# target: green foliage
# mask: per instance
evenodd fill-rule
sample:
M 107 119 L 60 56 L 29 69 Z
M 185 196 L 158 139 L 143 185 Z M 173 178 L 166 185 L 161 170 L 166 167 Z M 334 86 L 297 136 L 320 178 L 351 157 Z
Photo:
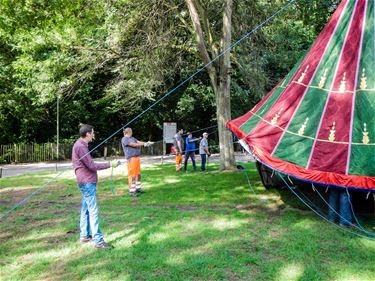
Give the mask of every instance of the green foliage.
M 182 0 L 127 0 L 117 1 L 97 0 L 93 1 L 81 0 L 74 1 L 60 0 L 3 0 L 0 6 L 0 130 L 0 143 L 23 142 L 46 142 L 55 138 L 57 95 L 60 99 L 60 138 L 70 139 L 76 137 L 78 123 L 92 123 L 104 138 L 127 122 L 192 74 L 201 64 L 186 5 Z M 328 19 L 338 1 L 304 1 L 295 4 L 266 27 L 258 31 L 232 51 L 232 113 L 234 118 L 247 111 L 271 88 L 282 78 L 309 47 Z M 139 138 L 160 139 L 163 121 L 176 121 L 181 126 L 193 129 L 213 125 L 215 121 L 216 111 L 213 94 L 207 75 L 204 71 L 165 99 L 133 125 L 138 127 Z M 284 1 L 247 1 L 234 1 L 233 20 L 233 42 L 249 31 L 284 4 Z M 214 42 L 211 56 L 216 56 L 221 26 L 223 3 L 216 0 L 200 0 L 208 20 L 203 23 L 211 33 L 205 34 Z

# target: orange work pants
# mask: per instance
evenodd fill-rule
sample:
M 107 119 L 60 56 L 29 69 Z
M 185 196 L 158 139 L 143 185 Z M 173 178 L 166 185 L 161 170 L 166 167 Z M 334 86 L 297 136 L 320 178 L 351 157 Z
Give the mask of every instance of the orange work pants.
M 176 154 L 176 170 L 177 172 L 181 170 L 182 158 L 182 154 Z
M 136 156 L 137 157 L 131 157 L 128 161 L 128 178 L 129 190 L 130 192 L 134 192 L 137 190 L 135 189 L 140 189 L 142 188 L 141 183 L 140 164 L 140 157 Z

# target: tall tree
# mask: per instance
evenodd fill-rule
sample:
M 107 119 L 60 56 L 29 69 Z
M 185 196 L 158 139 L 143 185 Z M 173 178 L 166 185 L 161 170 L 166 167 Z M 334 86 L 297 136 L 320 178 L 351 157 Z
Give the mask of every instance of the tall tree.
M 232 12 L 233 4 L 232 0 L 225 0 L 224 3 L 221 38 L 215 41 L 214 32 L 210 29 L 209 21 L 201 2 L 198 0 L 186 0 L 193 26 L 199 54 L 205 65 L 208 64 L 207 69 L 210 79 L 212 87 L 215 93 L 216 105 L 216 111 L 218 127 L 220 148 L 220 157 L 221 169 L 230 169 L 234 167 L 235 161 L 231 133 L 227 130 L 225 125 L 231 118 L 230 87 L 230 70 L 231 64 L 229 51 L 225 52 L 218 60 L 211 64 L 209 62 L 222 52 L 230 47 L 232 30 Z
M 195 26 L 192 25 L 186 0 L 124 0 L 120 1 L 98 0 L 53 0 L 3 0 L 0 5 L 0 133 L 0 143 L 53 141 L 55 136 L 56 96 L 60 95 L 60 138 L 65 139 L 75 138 L 77 124 L 81 122 L 92 122 L 101 132 L 98 138 L 107 136 L 142 111 L 192 73 L 202 64 L 202 56 L 198 56 Z M 174 119 L 180 126 L 194 130 L 219 121 L 221 132 L 226 130 L 223 123 L 230 118 L 229 107 L 229 91 L 221 103 L 215 101 L 215 95 L 223 96 L 225 86 L 231 89 L 231 113 L 233 117 L 241 115 L 254 105 L 271 88 L 284 76 L 313 41 L 340 0 L 301 0 L 274 19 L 272 23 L 263 28 L 232 50 L 229 61 L 229 53 L 213 64 L 209 71 L 199 73 L 191 83 L 182 87 L 134 124 L 141 132 L 143 138 L 149 137 L 153 139 L 160 137 L 163 121 Z M 236 38 L 247 32 L 286 2 L 282 0 L 266 0 L 262 1 L 246 0 L 233 2 L 233 11 L 225 9 L 232 6 L 221 0 L 192 0 L 190 4 L 195 10 L 201 32 L 202 43 L 207 52 L 205 63 L 215 57 L 230 43 L 230 35 Z M 223 115 L 221 108 L 223 104 L 227 110 L 228 116 Z M 232 142 L 228 139 L 220 142 L 225 146 Z M 228 79 L 222 79 L 222 73 L 228 74 Z M 224 25 L 231 28 L 223 30 Z M 225 31 L 229 36 L 224 37 Z

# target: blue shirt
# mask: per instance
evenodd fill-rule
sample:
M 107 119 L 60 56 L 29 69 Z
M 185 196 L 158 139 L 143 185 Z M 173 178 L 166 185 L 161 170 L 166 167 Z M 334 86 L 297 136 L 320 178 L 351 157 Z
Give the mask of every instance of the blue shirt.
M 186 140 L 186 152 L 192 151 L 193 152 L 195 151 L 196 147 L 195 141 L 190 142 L 191 140 L 195 140 L 196 139 L 192 138 L 187 137 Z

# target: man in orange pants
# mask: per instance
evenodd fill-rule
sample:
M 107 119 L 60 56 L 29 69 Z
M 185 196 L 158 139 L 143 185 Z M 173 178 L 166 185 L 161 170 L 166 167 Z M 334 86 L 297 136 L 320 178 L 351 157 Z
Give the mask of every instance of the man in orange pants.
M 140 163 L 140 148 L 143 146 L 147 146 L 151 145 L 151 142 L 146 142 L 138 141 L 136 138 L 132 137 L 132 129 L 128 127 L 123 130 L 124 136 L 121 142 L 125 157 L 128 162 L 128 173 L 129 195 L 132 196 L 136 196 L 137 193 L 143 193 L 141 182 Z
M 174 137 L 174 145 L 176 156 L 176 172 L 180 172 L 181 170 L 182 159 L 182 155 L 184 147 L 184 144 L 182 136 L 183 132 L 183 129 L 179 129 L 175 136 Z

